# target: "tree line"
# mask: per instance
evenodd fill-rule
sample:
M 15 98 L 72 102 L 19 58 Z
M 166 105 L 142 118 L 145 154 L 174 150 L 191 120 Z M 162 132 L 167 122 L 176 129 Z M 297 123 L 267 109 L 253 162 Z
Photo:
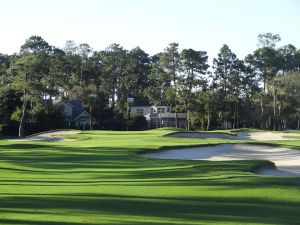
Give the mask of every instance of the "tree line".
M 19 53 L 10 55 L 0 53 L 0 121 L 2 133 L 23 135 L 39 131 L 65 127 L 61 109 L 51 100 L 55 98 L 64 99 L 79 99 L 87 110 L 98 123 L 92 128 L 99 129 L 124 129 L 130 124 L 134 123 L 133 119 L 128 118 L 128 97 L 134 98 L 136 105 L 170 105 L 175 115 L 175 123 L 177 124 L 177 113 L 184 112 L 187 116 L 186 122 L 188 130 L 193 129 L 209 130 L 219 128 L 223 129 L 249 127 L 275 130 L 300 129 L 300 50 L 291 44 L 277 47 L 281 39 L 278 34 L 266 33 L 258 35 L 258 43 L 257 48 L 243 59 L 239 59 L 233 51 L 225 43 L 221 48 L 212 65 L 208 65 L 208 56 L 206 51 L 190 49 L 184 49 L 180 51 L 178 43 L 171 43 L 161 52 L 151 56 L 138 47 L 128 50 L 117 44 L 113 44 L 100 51 L 94 51 L 87 43 L 77 44 L 73 41 L 67 41 L 63 49 L 52 46 L 40 36 L 30 36 L 21 47 Z

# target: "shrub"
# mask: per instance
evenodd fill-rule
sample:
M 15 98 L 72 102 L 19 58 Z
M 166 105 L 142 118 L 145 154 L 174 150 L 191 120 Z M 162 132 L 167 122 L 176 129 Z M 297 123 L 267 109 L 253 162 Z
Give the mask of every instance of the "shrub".
M 146 118 L 142 115 L 137 115 L 139 116 L 134 117 L 129 120 L 128 121 L 128 126 L 129 130 L 146 130 L 147 128 L 147 122 Z

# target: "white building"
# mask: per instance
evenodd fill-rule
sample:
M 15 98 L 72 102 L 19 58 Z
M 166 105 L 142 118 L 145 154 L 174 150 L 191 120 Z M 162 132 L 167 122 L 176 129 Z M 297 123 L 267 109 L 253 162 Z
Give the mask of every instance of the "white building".
M 171 113 L 171 107 L 169 106 L 135 106 L 131 108 L 130 113 L 131 111 L 131 116 L 142 115 L 146 117 L 148 124 L 148 128 L 150 129 L 164 127 L 176 127 L 175 118 L 175 113 Z M 178 127 L 181 128 L 186 128 L 186 114 L 184 113 L 177 113 L 177 119 Z

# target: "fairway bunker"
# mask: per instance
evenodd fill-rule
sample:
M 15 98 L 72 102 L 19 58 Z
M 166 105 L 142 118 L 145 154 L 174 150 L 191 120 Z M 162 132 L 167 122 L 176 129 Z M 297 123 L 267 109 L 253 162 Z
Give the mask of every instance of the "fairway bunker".
M 50 142 L 67 141 L 75 141 L 75 139 L 68 139 L 63 137 L 64 135 L 68 135 L 77 134 L 81 132 L 82 131 L 76 130 L 58 130 L 54 131 L 50 131 L 28 136 L 23 138 L 16 139 L 12 139 L 12 141 L 32 142 Z
M 215 132 L 188 132 L 184 131 L 186 132 L 175 132 L 165 135 L 169 137 L 184 138 L 216 138 L 220 139 L 239 140 L 258 140 L 262 141 L 269 140 L 267 141 L 280 140 L 299 140 L 300 138 L 300 134 L 298 133 L 291 133 L 263 131 L 263 132 L 241 131 L 233 133 Z
M 164 159 L 196 160 L 222 161 L 239 160 L 267 160 L 275 163 L 277 169 L 273 168 L 260 169 L 255 173 L 267 175 L 282 176 L 300 176 L 300 151 L 291 149 L 257 144 L 220 144 L 220 145 L 175 149 L 165 150 L 157 152 L 144 154 L 144 156 L 155 158 Z

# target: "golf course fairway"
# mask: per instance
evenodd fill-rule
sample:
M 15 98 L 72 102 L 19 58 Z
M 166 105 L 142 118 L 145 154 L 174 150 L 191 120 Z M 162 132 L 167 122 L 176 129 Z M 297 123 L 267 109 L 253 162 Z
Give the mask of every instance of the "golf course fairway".
M 41 142 L 21 142 L 2 139 L 0 143 L 0 224 L 25 225 L 81 225 L 114 224 L 140 225 L 145 224 L 193 224 L 198 225 L 209 224 L 218 225 L 257 224 L 292 225 L 300 225 L 300 177 L 279 177 L 259 175 L 252 172 L 261 166 L 272 165 L 268 162 L 256 160 L 218 161 L 156 159 L 145 157 L 140 153 L 159 151 L 160 149 L 211 144 L 257 142 L 255 141 L 196 138 L 192 139 L 163 136 L 176 130 L 168 129 L 153 130 L 137 132 L 97 131 L 86 131 L 79 134 L 66 135 L 68 139 L 75 139 L 75 141 Z M 271 141 L 271 144 L 300 150 L 300 140 Z

